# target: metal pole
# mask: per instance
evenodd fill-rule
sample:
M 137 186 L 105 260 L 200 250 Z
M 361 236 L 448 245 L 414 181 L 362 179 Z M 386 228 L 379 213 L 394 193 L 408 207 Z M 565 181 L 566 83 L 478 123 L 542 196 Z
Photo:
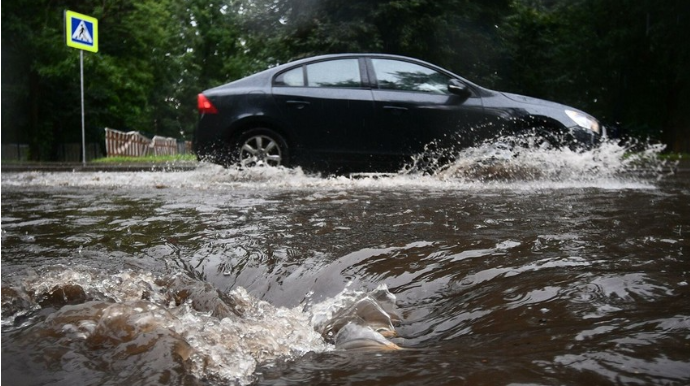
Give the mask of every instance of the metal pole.
M 86 153 L 85 130 L 85 119 L 84 96 L 84 86 L 83 63 L 83 50 L 80 50 L 80 67 L 81 89 L 81 107 L 82 141 L 82 154 L 83 166 L 86 167 Z

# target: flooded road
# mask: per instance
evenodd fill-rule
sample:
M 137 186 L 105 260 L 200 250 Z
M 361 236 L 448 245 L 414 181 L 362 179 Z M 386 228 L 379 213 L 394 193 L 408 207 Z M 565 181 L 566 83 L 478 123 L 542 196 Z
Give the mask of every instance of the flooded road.
M 2 173 L 2 383 L 17 385 L 196 385 L 290 385 L 321 384 L 438 385 L 689 384 L 690 372 L 690 177 L 659 163 L 638 168 L 615 148 L 583 154 L 538 151 L 491 163 L 471 152 L 463 160 L 433 175 L 410 173 L 380 176 L 328 177 L 307 175 L 299 170 L 261 169 L 240 171 L 202 164 L 192 171 L 162 172 Z

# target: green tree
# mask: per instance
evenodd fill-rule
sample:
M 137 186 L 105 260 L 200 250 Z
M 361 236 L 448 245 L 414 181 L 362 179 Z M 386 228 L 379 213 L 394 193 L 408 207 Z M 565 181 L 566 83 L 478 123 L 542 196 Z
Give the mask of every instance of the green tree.
M 2 3 L 2 21 L 3 79 L 10 79 L 9 84 L 3 83 L 3 141 L 29 142 L 33 159 L 51 160 L 56 156 L 56 144 L 67 142 L 80 142 L 79 52 L 64 44 L 63 10 L 68 9 L 96 17 L 99 21 L 99 53 L 84 53 L 84 68 L 87 138 L 90 143 L 102 139 L 104 127 L 143 131 L 153 134 L 179 136 L 178 109 L 175 85 L 183 68 L 184 45 L 180 45 L 180 36 L 171 0 L 146 0 L 74 1 L 18 0 Z
M 31 146 L 31 157 L 38 159 L 47 159 L 52 155 L 54 138 L 71 125 L 79 127 L 72 110 L 79 112 L 79 72 L 73 73 L 77 62 L 67 57 L 66 51 L 56 43 L 63 39 L 60 25 L 62 17 L 60 12 L 52 17 L 46 9 L 47 1 L 20 0 L 2 3 L 2 75 L 3 79 L 2 102 L 2 137 L 15 141 L 28 142 Z M 77 89 L 60 87 L 62 79 L 69 81 L 76 81 Z M 74 100 L 76 109 L 60 102 Z M 50 68 L 46 68 L 41 64 L 55 62 Z M 66 72 L 76 75 L 71 77 Z
M 240 0 L 240 10 L 250 48 L 256 57 L 262 57 L 267 64 L 284 62 L 294 58 L 320 54 L 350 52 L 382 52 L 417 57 L 443 66 L 475 80 L 492 83 L 498 78 L 495 72 L 496 64 L 500 61 L 496 28 L 508 6 L 508 0 L 496 0 L 479 3 L 466 0 L 375 0 Z
M 682 41 L 689 34 L 690 3 L 682 0 L 671 0 L 660 3 L 647 0 L 612 0 L 608 1 L 586 0 L 568 1 L 516 0 L 512 2 L 513 11 L 501 28 L 507 60 L 504 69 L 506 86 L 518 92 L 561 101 L 584 109 L 610 122 L 620 122 L 632 135 L 662 139 L 674 151 L 690 151 L 690 122 L 683 112 L 689 107 L 690 79 L 690 46 Z
M 208 88 L 214 87 L 242 77 L 264 67 L 252 65 L 252 59 L 240 30 L 238 5 L 233 0 L 222 0 L 211 3 L 205 0 L 183 0 L 175 3 L 179 36 L 183 39 L 178 44 L 184 49 L 180 54 L 183 67 L 179 73 L 175 88 L 175 102 L 179 107 L 178 121 L 189 138 L 197 121 L 196 102 L 197 94 Z

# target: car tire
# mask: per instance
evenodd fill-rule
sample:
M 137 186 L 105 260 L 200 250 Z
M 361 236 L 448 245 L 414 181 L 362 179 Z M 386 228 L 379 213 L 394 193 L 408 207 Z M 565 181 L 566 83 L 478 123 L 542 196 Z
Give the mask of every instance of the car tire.
M 273 130 L 264 128 L 255 128 L 247 131 L 240 135 L 235 143 L 234 159 L 239 167 L 274 166 L 272 167 L 282 166 L 286 167 L 289 166 L 289 151 L 287 143 L 283 137 Z

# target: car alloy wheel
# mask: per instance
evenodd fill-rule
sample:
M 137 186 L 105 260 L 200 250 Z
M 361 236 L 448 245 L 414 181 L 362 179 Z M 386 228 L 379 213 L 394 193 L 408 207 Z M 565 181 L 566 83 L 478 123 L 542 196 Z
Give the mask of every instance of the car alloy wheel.
M 269 166 L 286 166 L 287 147 L 284 140 L 277 134 L 265 129 L 255 129 L 245 134 L 239 142 L 239 167 Z

